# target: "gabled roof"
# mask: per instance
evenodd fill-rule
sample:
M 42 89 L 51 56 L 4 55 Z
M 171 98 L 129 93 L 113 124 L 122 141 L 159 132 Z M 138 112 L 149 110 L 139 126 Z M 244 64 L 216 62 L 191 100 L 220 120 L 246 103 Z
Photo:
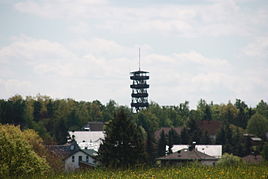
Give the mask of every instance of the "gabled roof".
M 186 161 L 201 160 L 217 160 L 217 158 L 213 157 L 198 151 L 196 149 L 190 150 L 186 149 L 183 149 L 179 151 L 162 157 L 156 159 L 159 160 L 176 160 L 180 161 L 182 160 Z
M 195 149 L 198 151 L 206 154 L 217 158 L 221 158 L 222 154 L 222 145 L 195 145 Z M 176 152 L 183 149 L 188 148 L 189 148 L 189 145 L 173 145 L 171 150 L 173 151 L 171 152 Z M 166 151 L 168 148 L 168 146 L 166 146 Z
M 75 141 L 71 141 L 73 142 L 62 145 L 48 145 L 46 146 L 48 150 L 60 158 L 63 159 L 67 157 L 73 153 L 79 151 L 80 149 L 76 142 Z
M 93 157 L 97 155 L 96 151 L 91 149 L 86 149 L 84 150 L 80 149 L 76 151 L 74 151 L 64 158 L 65 159 L 66 159 L 78 152 L 82 152 L 87 155 Z

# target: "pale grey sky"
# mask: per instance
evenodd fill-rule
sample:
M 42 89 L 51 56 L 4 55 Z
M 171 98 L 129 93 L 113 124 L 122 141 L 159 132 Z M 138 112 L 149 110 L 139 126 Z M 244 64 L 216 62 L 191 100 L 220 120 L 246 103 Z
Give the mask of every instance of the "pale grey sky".
M 97 99 L 104 103 L 112 99 L 122 105 L 130 105 L 130 86 L 129 72 L 138 69 L 138 48 L 141 47 L 141 59 L 142 69 L 150 72 L 150 78 L 149 100 L 154 101 L 162 105 L 176 105 L 186 100 L 190 102 L 190 106 L 194 107 L 201 98 L 216 103 L 227 103 L 229 99 L 234 102 L 236 98 L 244 100 L 247 104 L 254 106 L 262 99 L 268 102 L 268 0 L 174 0 L 170 1 L 162 0 L 133 1 L 111 0 L 0 0 L 0 98 L 6 99 L 16 94 L 20 94 L 24 96 L 37 94 L 46 95 L 56 98 L 70 98 L 89 101 Z

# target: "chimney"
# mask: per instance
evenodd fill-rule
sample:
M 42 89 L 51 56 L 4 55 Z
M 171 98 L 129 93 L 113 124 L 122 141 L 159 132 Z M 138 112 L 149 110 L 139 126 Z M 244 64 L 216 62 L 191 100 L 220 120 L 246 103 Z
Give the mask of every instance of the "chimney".
M 195 149 L 196 142 L 194 140 L 190 146 L 189 144 L 189 151 L 191 151 Z

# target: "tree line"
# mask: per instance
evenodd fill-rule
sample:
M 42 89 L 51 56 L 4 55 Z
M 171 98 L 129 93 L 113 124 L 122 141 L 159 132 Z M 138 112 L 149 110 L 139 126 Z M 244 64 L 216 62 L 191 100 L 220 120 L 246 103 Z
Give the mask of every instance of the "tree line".
M 97 100 L 90 102 L 82 101 L 78 101 L 71 99 L 53 99 L 47 96 L 24 97 L 17 95 L 5 100 L 0 100 L 0 112 L 1 134 L 0 138 L 4 145 L 6 136 L 15 136 L 10 134 L 3 134 L 8 131 L 14 130 L 23 142 L 27 146 L 25 150 L 33 149 L 38 155 L 46 159 L 49 164 L 53 165 L 54 158 L 51 159 L 41 144 L 65 144 L 69 130 L 81 130 L 84 125 L 91 121 L 102 121 L 106 123 L 105 127 L 106 137 L 99 151 L 99 160 L 106 166 L 126 166 L 141 163 L 153 164 L 156 157 L 165 155 L 166 151 L 166 145 L 170 146 L 168 152 L 171 153 L 171 149 L 174 144 L 190 144 L 194 141 L 198 144 L 219 144 L 223 145 L 223 152 L 231 153 L 239 156 L 243 156 L 251 153 L 253 149 L 250 147 L 249 141 L 242 135 L 245 133 L 252 133 L 266 141 L 266 134 L 268 130 L 268 103 L 262 100 L 255 107 L 251 107 L 246 104 L 242 100 L 238 99 L 234 103 L 220 104 L 209 103 L 201 99 L 198 103 L 196 109 L 190 109 L 188 101 L 172 106 L 161 106 L 154 102 L 151 102 L 148 108 L 137 113 L 132 113 L 130 108 L 126 106 L 121 106 L 111 99 L 106 105 Z M 220 121 L 222 125 L 214 140 L 210 138 L 207 132 L 201 131 L 197 124 L 200 121 Z M 170 130 L 167 134 L 161 133 L 159 140 L 155 138 L 155 132 L 162 127 L 182 127 L 180 134 L 174 130 Z M 46 171 L 48 167 L 45 164 L 39 171 L 41 172 Z M 116 160 L 110 160 L 109 156 L 116 156 Z M 5 128 L 5 124 L 11 124 L 17 126 L 16 128 L 8 125 Z M 260 148 L 254 150 L 258 152 L 264 150 Z M 37 158 L 34 154 L 32 158 Z M 41 163 L 43 159 L 38 159 Z
M 101 121 L 106 122 L 112 120 L 114 114 L 120 107 L 115 101 L 111 100 L 106 104 L 102 104 L 98 99 L 91 102 L 79 101 L 71 99 L 53 99 L 47 96 L 38 95 L 35 97 L 29 97 L 24 98 L 18 94 L 6 100 L 0 100 L 0 123 L 5 124 L 11 124 L 20 125 L 22 129 L 28 129 L 28 128 L 36 130 L 39 134 L 46 142 L 65 143 L 67 132 L 69 130 L 80 130 L 88 121 Z M 192 125 L 188 124 L 194 121 L 205 120 L 216 120 L 238 127 L 242 130 L 246 130 L 246 129 L 260 137 L 264 137 L 265 125 L 258 125 L 263 128 L 256 129 L 251 126 L 252 125 L 249 121 L 252 116 L 257 113 L 258 123 L 265 123 L 268 117 L 268 103 L 262 100 L 258 103 L 256 107 L 250 107 L 238 98 L 234 103 L 229 102 L 226 104 L 213 104 L 213 102 L 208 103 L 204 100 L 201 99 L 198 103 L 196 109 L 190 109 L 187 101 L 183 102 L 176 106 L 161 106 L 154 102 L 151 102 L 149 108 L 137 114 L 135 113 L 130 113 L 131 109 L 126 106 L 123 107 L 136 119 L 136 123 L 144 128 L 145 131 L 153 132 L 162 127 L 174 127 Z

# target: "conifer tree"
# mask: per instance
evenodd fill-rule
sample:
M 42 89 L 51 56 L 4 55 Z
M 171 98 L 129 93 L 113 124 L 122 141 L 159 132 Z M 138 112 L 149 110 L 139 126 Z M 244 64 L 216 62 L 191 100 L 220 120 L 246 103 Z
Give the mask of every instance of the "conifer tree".
M 158 142 L 158 156 L 164 156 L 166 153 L 166 137 L 163 130 L 162 131 L 160 135 L 160 138 Z
M 145 157 L 144 144 L 144 138 L 141 130 L 126 114 L 126 113 L 122 107 L 115 115 L 113 120 L 107 125 L 105 132 L 105 138 L 99 148 L 97 160 L 100 161 L 103 166 L 108 167 L 116 168 L 123 167 L 130 167 L 144 162 Z

